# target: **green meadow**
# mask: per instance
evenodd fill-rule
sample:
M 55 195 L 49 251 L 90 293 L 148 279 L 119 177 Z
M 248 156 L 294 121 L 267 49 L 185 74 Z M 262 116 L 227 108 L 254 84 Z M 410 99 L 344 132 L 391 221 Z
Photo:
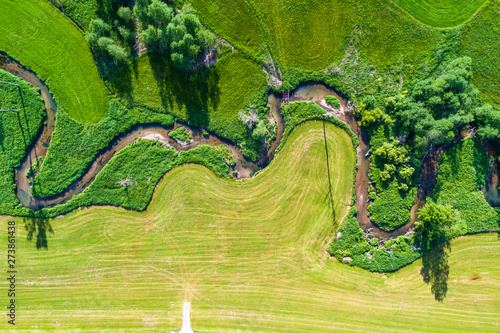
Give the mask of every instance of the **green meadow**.
M 375 274 L 334 261 L 326 255 L 325 248 L 349 203 L 355 157 L 348 134 L 334 125 L 317 122 L 306 122 L 292 131 L 286 144 L 268 168 L 250 180 L 232 181 L 217 177 L 205 167 L 189 164 L 178 167 L 166 174 L 157 187 L 153 200 L 146 211 L 138 212 L 105 206 L 81 209 L 53 220 L 42 220 L 1 217 L 2 226 L 13 220 L 17 223 L 17 329 L 21 331 L 61 331 L 98 332 L 167 331 L 180 329 L 182 302 L 191 301 L 191 322 L 194 330 L 205 332 L 303 332 L 415 331 L 495 332 L 500 318 L 499 269 L 500 243 L 496 234 L 468 236 L 452 241 L 450 247 L 391 274 Z M 328 148 L 332 190 L 337 218 L 332 220 L 332 207 L 325 203 L 328 198 L 325 140 Z M 442 303 L 433 301 L 436 288 L 448 290 Z M 6 234 L 0 239 L 0 247 L 7 248 Z M 435 264 L 437 257 L 445 262 L 446 266 Z M 6 301 L 6 292 L 0 296 L 3 305 Z M 7 282 L 2 278 L 2 289 L 7 288 Z M 2 320 L 1 329 L 9 329 Z M 427 277 L 428 285 L 421 274 Z
M 2 10 L 0 14 L 0 50 L 6 53 L 37 74 L 51 89 L 60 107 L 70 114 L 74 119 L 83 123 L 96 123 L 103 117 L 106 110 L 109 94 L 99 74 L 91 52 L 82 32 L 73 22 L 62 14 L 49 1 L 7 0 L 2 2 Z

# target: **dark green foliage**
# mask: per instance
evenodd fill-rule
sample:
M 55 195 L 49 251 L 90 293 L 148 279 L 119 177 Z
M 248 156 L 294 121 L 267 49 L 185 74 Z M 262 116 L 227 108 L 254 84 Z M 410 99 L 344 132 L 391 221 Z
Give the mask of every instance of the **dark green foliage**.
M 486 201 L 483 194 L 480 190 L 484 185 L 486 177 L 489 172 L 489 161 L 484 149 L 474 138 L 468 138 L 451 148 L 443 154 L 438 174 L 436 187 L 433 194 L 430 199 L 438 204 L 445 205 L 449 205 L 459 211 L 461 221 L 465 223 L 464 227 L 466 230 L 462 232 L 478 232 L 490 230 L 499 230 L 500 216 Z
M 26 109 L 23 108 L 20 97 L 18 87 L 6 84 L 0 84 L 0 110 L 16 110 L 20 111 L 18 119 L 18 114 L 11 112 L 0 112 L 0 214 L 24 214 L 26 210 L 21 207 L 15 193 L 15 186 L 13 169 L 21 164 L 22 159 L 25 157 L 27 148 L 34 142 L 41 128 L 46 113 L 44 103 L 37 89 L 21 79 L 0 69 L 0 81 L 12 82 L 21 86 L 22 94 Z
M 176 166 L 186 163 L 194 163 L 203 165 L 213 171 L 217 176 L 230 179 L 229 167 L 235 163 L 234 159 L 228 149 L 223 146 L 215 147 L 202 145 L 188 151 L 178 152 L 171 148 L 165 148 L 160 142 L 140 139 L 127 146 L 116 154 L 97 176 L 94 182 L 82 193 L 75 196 L 67 203 L 48 210 L 44 210 L 37 213 L 49 217 L 59 215 L 83 206 L 98 205 L 113 205 L 138 210 L 145 210 L 150 201 L 156 185 L 163 175 Z
M 500 140 L 500 109 L 497 107 L 493 107 L 489 104 L 485 104 L 479 107 L 478 107 L 473 110 L 473 114 L 475 121 L 479 128 L 478 127 L 477 133 L 478 137 L 484 140 L 489 139 Z
M 329 95 L 325 97 L 325 101 L 331 106 L 334 108 L 339 109 L 341 105 L 340 106 L 340 102 L 337 97 Z
M 83 1 L 63 0 L 61 6 L 67 15 L 78 22 L 86 32 L 85 37 L 94 53 L 97 64 L 102 76 L 107 78 L 120 66 L 127 62 L 136 52 L 134 49 L 136 29 L 135 20 L 133 13 L 129 6 L 132 1 L 124 0 L 108 0 L 95 2 L 95 0 Z M 91 3 L 93 7 L 89 6 Z
M 51 196 L 62 192 L 83 174 L 93 161 L 97 153 L 107 147 L 113 138 L 140 123 L 158 123 L 168 127 L 174 123 L 172 115 L 156 113 L 146 109 L 139 108 L 127 109 L 117 100 L 112 100 L 109 104 L 106 117 L 97 124 L 85 126 L 77 122 L 64 112 L 60 110 L 57 117 L 56 126 L 47 155 L 38 175 L 36 177 L 32 189 L 33 194 L 39 197 Z
M 471 58 L 463 57 L 451 61 L 436 78 L 428 78 L 417 83 L 408 98 L 396 105 L 394 113 L 401 127 L 399 130 L 404 133 L 408 133 L 415 143 L 416 147 L 425 150 L 430 143 L 439 144 L 450 142 L 463 126 L 474 122 L 474 116 L 478 115 L 480 119 L 476 122 L 482 135 L 491 136 L 495 134 L 490 128 L 500 121 L 500 114 L 489 106 L 481 106 L 480 102 L 477 97 L 477 92 L 470 82 L 472 77 L 471 66 Z M 490 124 L 491 119 L 495 121 Z
M 414 202 L 417 193 L 416 178 L 418 177 L 419 163 L 416 159 L 411 157 L 409 145 L 402 145 L 399 140 L 395 139 L 392 132 L 393 126 L 392 121 L 374 121 L 368 126 L 371 147 L 370 166 L 371 172 L 369 176 L 373 183 L 369 195 L 369 199 L 374 201 L 368 207 L 371 220 L 382 229 L 389 231 L 394 229 L 409 222 L 411 218 L 410 210 Z M 370 110 L 363 107 L 362 112 Z
M 93 50 L 102 56 L 107 56 L 112 61 L 116 63 L 125 63 L 128 59 L 128 55 L 125 49 L 121 46 L 117 44 L 115 40 L 111 36 L 111 26 L 100 19 L 95 19 L 90 22 L 89 32 L 86 35 L 87 41 Z M 122 27 L 121 35 L 125 35 L 126 39 L 130 40 L 131 32 Z
M 374 105 L 367 105 L 366 103 L 362 103 L 356 107 L 356 114 L 360 120 L 358 125 L 365 127 L 371 127 L 379 125 L 386 123 L 387 124 L 392 124 L 393 121 L 390 116 L 386 114 L 379 108 Z
M 458 212 L 450 206 L 445 206 L 431 203 L 424 206 L 418 213 L 419 220 L 415 222 L 415 242 L 421 247 L 427 250 L 431 250 L 431 246 L 434 246 L 444 239 L 446 232 L 458 219 Z
M 143 28 L 142 37 L 148 49 L 170 56 L 172 63 L 178 68 L 182 70 L 187 70 L 192 68 L 196 63 L 202 51 L 210 49 L 215 42 L 215 37 L 210 31 L 203 27 L 195 11 L 188 5 L 183 6 L 182 11 L 177 12 L 175 8 L 171 7 L 165 3 L 158 0 L 138 1 L 134 9 Z
M 170 135 L 168 136 L 176 140 L 184 141 L 185 142 L 189 142 L 192 138 L 192 134 L 188 133 L 185 127 L 180 127 L 175 130 L 171 132 L 167 135 Z

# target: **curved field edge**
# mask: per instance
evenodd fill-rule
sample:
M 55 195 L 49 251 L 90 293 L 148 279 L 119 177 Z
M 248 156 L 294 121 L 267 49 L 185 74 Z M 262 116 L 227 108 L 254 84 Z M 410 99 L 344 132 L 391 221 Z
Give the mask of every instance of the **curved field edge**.
M 259 331 L 324 332 L 385 330 L 408 331 L 417 327 L 423 332 L 447 331 L 462 332 L 496 332 L 499 315 L 500 286 L 498 261 L 500 257 L 500 245 L 497 235 L 492 234 L 461 237 L 452 241 L 447 263 L 448 274 L 439 282 L 446 284 L 447 294 L 443 303 L 435 302 L 431 289 L 436 285 L 422 281 L 421 271 L 425 264 L 420 260 L 392 274 L 376 274 L 320 257 L 310 249 L 315 240 L 312 233 L 300 246 L 287 239 L 301 232 L 294 226 L 288 228 L 287 220 L 274 225 L 255 217 L 250 221 L 225 217 L 219 219 L 207 214 L 206 200 L 201 200 L 202 206 L 195 207 L 177 196 L 191 176 L 196 177 L 194 190 L 205 188 L 210 180 L 218 181 L 206 168 L 189 165 L 177 169 L 162 184 L 162 197 L 158 197 L 155 212 L 141 213 L 102 207 L 79 211 L 69 216 L 38 224 L 16 218 L 0 217 L 2 225 L 14 220 L 18 226 L 18 266 L 23 273 L 16 282 L 23 292 L 18 295 L 19 309 L 24 312 L 17 323 L 19 329 L 58 330 L 78 329 L 82 332 L 112 332 L 126 326 L 131 332 L 151 329 L 168 331 L 180 328 L 183 301 L 191 301 L 191 324 L 196 331 L 217 332 Z M 187 208 L 199 218 L 181 221 L 170 216 Z M 36 227 L 46 232 L 46 248 L 36 249 Z M 217 192 L 218 201 L 228 200 L 233 192 Z M 26 241 L 33 226 L 35 230 L 33 242 Z M 162 213 L 161 205 L 167 206 L 170 214 Z M 7 246 L 6 237 L 1 237 L 0 246 Z M 0 282 L 1 288 L 7 288 L 7 280 Z M 0 301 L 7 301 L 7 295 L 2 293 Z M 5 321 L 0 327 L 7 328 Z
M 389 0 L 416 20 L 425 25 L 435 28 L 450 28 L 461 25 L 471 20 L 490 0 L 475 0 L 471 1 L 467 0 L 435 0 L 431 1 L 425 0 L 419 0 L 415 1 L 409 0 Z
M 68 213 L 80 207 L 86 207 L 96 205 L 109 205 L 138 210 L 145 210 L 150 202 L 156 186 L 164 175 L 177 166 L 187 163 L 193 163 L 202 165 L 206 167 L 219 177 L 235 181 L 229 174 L 229 167 L 232 163 L 229 151 L 223 147 L 214 147 L 203 145 L 193 149 L 179 153 L 172 149 L 163 147 L 162 143 L 141 139 L 125 147 L 114 156 L 85 191 L 75 196 L 66 203 L 52 208 L 33 212 L 33 216 L 37 217 L 46 218 Z M 319 120 L 326 120 L 328 127 L 332 126 L 348 135 L 350 141 L 349 145 L 351 152 L 355 157 L 356 151 L 352 144 L 358 144 L 355 135 L 345 123 L 334 117 L 324 117 L 322 108 L 311 102 L 296 102 L 285 107 L 284 113 L 287 121 L 286 131 L 275 157 L 267 167 L 259 171 L 253 178 L 271 167 L 275 159 L 280 158 L 281 152 L 288 144 L 289 136 L 301 126 L 311 121 L 315 123 Z M 355 166 L 355 160 L 352 165 L 353 170 L 348 178 L 352 178 L 351 184 L 354 184 Z M 340 222 L 339 217 L 346 214 L 336 215 L 336 222 Z M 294 114 L 292 118 L 289 114 Z
M 173 124 L 174 117 L 193 126 L 205 128 L 240 145 L 244 155 L 258 159 L 259 144 L 252 136 L 250 131 L 239 119 L 239 111 L 251 104 L 255 106 L 265 105 L 267 87 L 265 75 L 261 68 L 236 53 L 222 57 L 212 68 L 188 77 L 182 72 L 171 69 L 169 63 L 157 56 L 144 54 L 129 67 L 125 68 L 113 82 L 119 81 L 120 85 L 114 87 L 128 107 L 125 106 L 116 99 L 111 100 L 101 121 L 97 124 L 87 125 L 76 122 L 67 113 L 61 112 L 57 115 L 56 128 L 45 161 L 34 180 L 35 196 L 42 198 L 60 194 L 83 175 L 99 151 L 107 147 L 114 138 L 138 124 L 159 123 L 166 126 Z
M 2 2 L 0 33 L 0 50 L 5 52 L 35 72 L 49 86 L 56 98 L 60 107 L 67 111 L 75 119 L 84 123 L 96 123 L 103 117 L 109 98 L 109 94 L 98 72 L 92 55 L 82 32 L 74 23 L 60 12 L 48 1 L 7 0 Z

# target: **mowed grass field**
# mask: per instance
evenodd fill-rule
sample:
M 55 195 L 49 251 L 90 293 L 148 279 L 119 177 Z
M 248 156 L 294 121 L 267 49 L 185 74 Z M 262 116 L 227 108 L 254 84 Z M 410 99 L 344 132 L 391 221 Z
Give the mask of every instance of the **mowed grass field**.
M 474 15 L 488 0 L 390 0 L 411 15 L 417 20 L 432 27 L 443 28 L 450 28 L 462 24 L 472 18 Z
M 194 331 L 211 332 L 293 332 L 442 331 L 495 332 L 500 324 L 500 242 L 496 234 L 479 235 L 457 239 L 451 243 L 449 286 L 447 297 L 442 304 L 435 302 L 429 286 L 422 282 L 420 261 L 393 274 L 376 274 L 329 260 L 323 249 L 334 232 L 331 209 L 328 205 L 328 187 L 323 126 L 322 122 L 306 122 L 292 132 L 286 144 L 271 165 L 256 177 L 245 181 L 229 181 L 218 178 L 206 168 L 196 165 L 184 165 L 167 174 L 159 184 L 151 204 L 144 213 L 108 207 L 96 207 L 78 210 L 66 216 L 38 224 L 32 242 L 28 242 L 24 223 L 30 226 L 32 222 L 8 217 L 0 217 L 5 234 L 0 239 L 0 248 L 7 248 L 7 221 L 17 220 L 17 296 L 18 330 L 34 331 L 43 329 L 55 332 L 75 329 L 79 332 L 128 332 L 167 331 L 180 329 L 183 301 L 192 301 L 191 321 Z M 331 179 L 337 216 L 345 214 L 352 187 L 355 158 L 349 135 L 333 125 L 326 124 Z M 0 304 L 7 304 L 6 292 L 0 295 Z M 6 280 L 1 278 L 0 289 L 7 290 Z M 3 319 L 0 329 L 9 329 Z
M 474 85 L 479 89 L 481 94 L 487 100 L 499 105 L 500 103 L 500 1 L 496 0 L 490 0 L 488 4 L 482 8 L 480 12 L 476 15 L 475 19 L 470 21 L 465 27 L 461 44 L 461 53 L 465 55 L 469 56 L 473 59 L 472 66 L 474 75 L 473 80 Z
M 73 22 L 60 12 L 48 1 L 10 0 L 3 0 L 0 15 L 0 51 L 5 52 L 25 66 L 36 72 L 39 77 L 44 80 L 52 91 L 59 105 L 75 119 L 85 123 L 94 123 L 99 121 L 103 116 L 106 110 L 108 99 L 108 92 L 99 74 L 91 52 L 82 32 Z

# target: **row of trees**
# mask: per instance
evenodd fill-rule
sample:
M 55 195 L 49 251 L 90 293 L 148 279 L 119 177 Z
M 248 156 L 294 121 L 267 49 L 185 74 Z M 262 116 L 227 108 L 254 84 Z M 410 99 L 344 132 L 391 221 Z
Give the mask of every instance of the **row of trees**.
M 198 59 L 201 52 L 210 48 L 215 42 L 215 37 L 208 29 L 204 28 L 194 10 L 190 5 L 184 5 L 181 11 L 176 11 L 174 8 L 159 0 L 137 0 L 134 11 L 138 18 L 142 29 L 142 37 L 148 49 L 170 56 L 174 65 L 180 69 L 186 70 L 192 67 Z
M 137 0 L 132 10 L 127 2 L 119 0 L 107 5 L 108 10 L 106 16 L 91 21 L 86 36 L 87 41 L 97 56 L 102 68 L 102 60 L 107 60 L 116 66 L 130 59 L 135 53 L 134 47 L 137 42 L 137 29 L 141 30 L 141 37 L 148 50 L 168 56 L 176 67 L 183 70 L 187 70 L 193 67 L 200 58 L 204 51 L 209 50 L 215 42 L 215 35 L 203 26 L 193 8 L 189 5 L 184 5 L 180 10 L 159 0 Z

